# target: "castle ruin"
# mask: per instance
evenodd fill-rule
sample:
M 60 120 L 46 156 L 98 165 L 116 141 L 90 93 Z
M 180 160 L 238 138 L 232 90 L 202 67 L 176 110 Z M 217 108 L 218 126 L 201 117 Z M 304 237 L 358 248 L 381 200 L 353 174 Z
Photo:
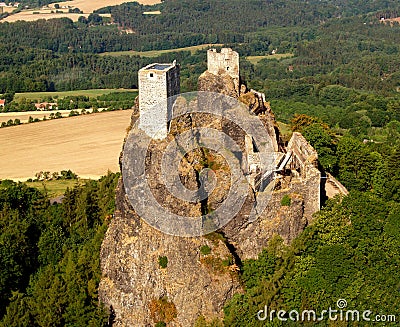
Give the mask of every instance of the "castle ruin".
M 274 236 L 279 235 L 287 244 L 298 236 L 311 221 L 314 213 L 321 208 L 321 194 L 330 186 L 330 195 L 347 194 L 345 188 L 330 175 L 323 179 L 318 164 L 318 154 L 300 133 L 294 133 L 287 145 L 280 138 L 276 120 L 264 95 L 239 84 L 239 55 L 230 49 L 222 49 L 220 53 L 215 50 L 208 50 L 208 70 L 199 77 L 199 91 L 217 92 L 233 97 L 245 104 L 244 109 L 259 117 L 273 142 L 273 151 L 276 157 L 273 171 L 265 171 L 260 159 L 259 145 L 254 135 L 247 135 L 233 122 L 202 115 L 190 115 L 169 121 L 174 105 L 167 101 L 168 97 L 179 93 L 179 66 L 175 64 L 151 64 L 139 71 L 139 98 L 140 128 L 157 141 L 143 149 L 149 152 L 148 177 L 147 182 L 151 188 L 153 196 L 168 210 L 191 217 L 201 216 L 205 209 L 212 211 L 220 206 L 230 188 L 230 170 L 225 168 L 223 158 L 211 152 L 194 151 L 184 158 L 178 172 L 182 182 L 186 188 L 195 190 L 199 188 L 199 172 L 207 162 L 217 178 L 215 190 L 200 202 L 189 202 L 171 195 L 160 176 L 161 162 L 169 139 L 164 140 L 168 135 L 204 126 L 216 129 L 231 137 L 240 146 L 242 166 L 249 182 L 247 198 L 240 211 L 224 226 L 216 232 L 203 237 L 179 237 L 164 233 L 149 224 L 138 214 L 129 201 L 122 176 L 116 191 L 116 209 L 101 247 L 101 264 L 102 276 L 99 288 L 99 298 L 113 313 L 113 326 L 154 326 L 160 319 L 160 308 L 167 305 L 174 314 L 165 322 L 170 326 L 193 326 L 203 317 L 221 320 L 225 303 L 236 294 L 244 291 L 236 275 L 238 268 L 243 260 L 256 258 Z M 273 186 L 267 206 L 256 220 L 250 219 L 250 213 L 260 199 L 263 191 L 268 185 Z M 163 257 L 168 259 L 167 265 L 162 267 L 159 260 Z M 200 251 L 207 246 L 212 252 L 206 255 Z M 290 198 L 289 205 L 281 203 L 284 197 Z M 175 101 L 175 110 L 179 110 L 180 101 Z M 137 147 L 141 146 L 141 140 L 137 140 Z M 135 109 L 134 118 L 139 112 Z
M 171 64 L 161 64 L 157 63 L 151 64 L 139 70 L 138 74 L 139 88 L 139 109 L 140 113 L 139 128 L 143 130 L 146 134 L 154 139 L 164 139 L 168 135 L 171 117 L 172 117 L 172 108 L 173 104 L 169 98 L 180 93 L 180 67 L 174 62 Z
M 230 76 L 233 80 L 235 85 L 235 89 L 239 94 L 239 83 L 240 85 L 239 77 L 239 54 L 230 48 L 222 48 L 220 53 L 215 49 L 209 49 L 207 52 L 207 71 L 215 75 L 221 75 L 225 74 Z
M 208 67 L 207 68 L 209 72 L 216 75 L 220 75 L 225 73 L 231 76 L 232 78 L 239 79 L 239 54 L 230 48 L 222 48 L 219 54 L 216 49 L 211 49 L 207 51 L 207 63 Z

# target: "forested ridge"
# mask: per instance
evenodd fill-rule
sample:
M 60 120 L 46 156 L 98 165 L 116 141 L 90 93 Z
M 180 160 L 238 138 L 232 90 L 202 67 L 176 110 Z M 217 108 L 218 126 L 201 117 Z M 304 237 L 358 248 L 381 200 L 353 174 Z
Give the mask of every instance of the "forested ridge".
M 379 20 L 400 16 L 399 1 L 258 1 L 209 1 L 167 0 L 155 7 L 131 3 L 101 9 L 97 13 L 111 13 L 113 25 L 94 14 L 75 23 L 67 19 L 34 22 L 0 23 L 0 94 L 10 95 L 14 92 L 69 90 L 97 88 L 137 88 L 137 70 L 152 62 L 172 62 L 175 58 L 181 65 L 182 91 L 197 90 L 197 77 L 206 69 L 206 52 L 202 51 L 192 54 L 188 51 L 169 53 L 153 58 L 134 56 L 100 56 L 99 53 L 127 50 L 169 49 L 207 43 L 222 43 L 240 52 L 241 78 L 249 87 L 264 92 L 278 121 L 291 131 L 300 131 L 318 151 L 321 168 L 337 177 L 350 191 L 350 196 L 328 201 L 303 233 L 289 247 L 276 237 L 258 259 L 244 262 L 239 275 L 247 292 L 235 296 L 225 307 L 224 326 L 268 326 L 268 322 L 258 322 L 256 314 L 266 306 L 278 310 L 326 310 L 340 298 L 347 299 L 349 309 L 370 310 L 377 314 L 393 314 L 400 320 L 400 277 L 399 273 L 400 225 L 399 209 L 400 191 L 400 25 Z M 68 190 L 62 204 L 50 205 L 46 194 L 19 184 L 4 186 L 0 193 L 1 261 L 0 282 L 2 326 L 101 326 L 107 323 L 106 313 L 98 304 L 96 291 L 99 279 L 99 249 L 113 206 L 113 194 L 117 176 L 109 175 L 100 180 Z M 273 49 L 281 53 L 292 53 L 292 57 L 279 59 L 269 56 Z M 160 10 L 162 15 L 143 15 L 143 11 Z M 270 326 L 290 326 L 290 322 L 281 323 L 275 319 Z M 246 56 L 265 56 L 255 62 Z M 326 327 L 328 321 L 312 324 Z M 199 326 L 208 326 L 205 321 L 199 320 Z M 211 326 L 222 325 L 216 321 Z
M 126 50 L 146 50 L 175 48 L 207 43 L 222 43 L 229 44 L 243 55 L 264 55 L 276 48 L 279 53 L 294 52 L 293 69 L 288 75 L 288 61 L 274 62 L 260 62 L 256 67 L 246 64 L 242 65 L 242 74 L 252 81 L 259 79 L 269 88 L 270 81 L 286 79 L 295 80 L 307 77 L 312 83 L 339 84 L 346 86 L 370 90 L 392 90 L 399 84 L 398 62 L 399 44 L 399 25 L 381 24 L 380 17 L 396 17 L 400 6 L 394 1 L 365 1 L 362 6 L 358 1 L 205 1 L 171 1 L 154 6 L 147 6 L 131 3 L 106 8 L 99 11 L 111 13 L 114 24 L 110 25 L 95 13 L 87 19 L 82 17 L 77 24 L 66 18 L 46 21 L 6 23 L 0 23 L 0 93 L 13 92 L 65 90 L 87 88 L 119 87 L 134 88 L 137 84 L 137 70 L 152 60 L 132 57 L 111 58 L 93 55 L 99 53 Z M 185 81 L 184 90 L 193 89 L 195 79 L 191 70 L 194 64 L 201 65 L 204 56 L 186 54 L 175 55 L 182 66 L 184 76 L 189 74 L 193 81 Z M 161 9 L 162 15 L 143 15 L 144 10 Z M 135 33 L 124 33 L 125 28 L 132 29 Z M 167 59 L 162 57 L 152 59 L 158 61 Z M 363 78 L 367 74 L 370 78 Z

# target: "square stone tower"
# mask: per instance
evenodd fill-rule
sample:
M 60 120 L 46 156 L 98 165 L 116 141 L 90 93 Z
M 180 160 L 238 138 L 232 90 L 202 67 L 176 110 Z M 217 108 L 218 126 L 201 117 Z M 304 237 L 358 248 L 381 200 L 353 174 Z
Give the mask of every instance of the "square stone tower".
M 211 49 L 207 51 L 207 57 L 208 71 L 213 74 L 216 75 L 228 74 L 235 79 L 239 79 L 239 54 L 230 48 L 222 48 L 219 54 L 216 49 Z
M 139 70 L 138 76 L 139 84 L 139 109 L 140 113 L 139 128 L 146 132 L 146 134 L 154 139 L 163 139 L 168 136 L 169 126 L 169 122 L 172 116 L 173 101 L 168 98 L 180 93 L 180 68 L 175 61 L 171 64 L 165 64 L 153 63 Z

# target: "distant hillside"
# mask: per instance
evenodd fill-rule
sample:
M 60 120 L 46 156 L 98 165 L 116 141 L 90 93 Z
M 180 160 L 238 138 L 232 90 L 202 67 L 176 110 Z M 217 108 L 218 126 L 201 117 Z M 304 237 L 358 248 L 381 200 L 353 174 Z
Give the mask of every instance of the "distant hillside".
M 382 127 L 399 115 L 396 109 L 400 77 L 400 24 L 381 24 L 381 17 L 389 18 L 398 15 L 399 1 L 265 1 L 257 0 L 240 2 L 223 0 L 215 1 L 184 0 L 180 1 L 167 0 L 157 6 L 147 6 L 131 3 L 105 8 L 97 12 L 110 13 L 116 24 L 108 25 L 96 13 L 75 23 L 67 19 L 31 22 L 0 23 L 0 95 L 9 92 L 54 91 L 99 88 L 137 88 L 137 69 L 153 62 L 171 62 L 176 59 L 181 65 L 182 91 L 197 90 L 197 77 L 204 70 L 205 52 L 193 53 L 186 51 L 165 53 L 155 58 L 147 58 L 136 56 L 98 56 L 97 53 L 174 49 L 202 44 L 226 44 L 241 54 L 241 75 L 250 87 L 264 91 L 270 100 L 280 102 L 274 103 L 277 113 L 282 114 L 281 119 L 287 121 L 293 111 L 316 115 L 334 126 L 342 118 L 341 114 L 346 107 L 352 122 L 357 121 L 365 128 Z M 375 111 L 366 111 L 363 105 L 357 104 L 357 108 L 350 108 L 351 96 L 333 98 L 334 106 L 341 107 L 340 111 L 331 110 L 332 101 L 325 101 L 318 93 L 328 85 L 338 85 L 364 92 L 372 92 L 397 98 L 386 102 L 390 105 L 371 106 Z M 258 55 L 269 58 L 256 62 L 246 61 L 245 57 Z M 143 11 L 160 10 L 161 15 L 143 15 Z M 272 51 L 276 52 L 281 60 L 270 60 Z M 288 109 L 288 100 L 301 103 L 291 105 L 292 110 Z M 280 55 L 287 53 L 294 54 L 290 59 Z M 135 33 L 126 33 L 127 28 Z M 325 109 L 317 109 L 320 104 Z M 339 126 L 347 126 L 343 121 Z
M 305 26 L 320 23 L 330 18 L 359 15 L 377 11 L 392 10 L 399 5 L 398 1 L 369 0 L 365 1 L 345 1 L 341 0 L 327 1 L 312 0 L 308 1 L 300 1 L 290 0 L 286 1 L 262 0 L 243 1 L 239 0 L 222 0 L 218 1 L 206 0 L 182 0 L 178 1 L 168 0 L 155 7 L 162 12 L 162 16 L 154 16 L 142 15 L 143 6 L 133 2 L 97 11 L 104 13 L 112 13 L 113 21 L 123 27 L 128 27 L 142 34 L 147 35 L 157 33 L 198 33 L 210 35 L 216 35 L 222 37 L 224 33 L 233 37 L 235 33 L 243 34 L 250 31 L 254 31 L 261 27 L 280 26 Z

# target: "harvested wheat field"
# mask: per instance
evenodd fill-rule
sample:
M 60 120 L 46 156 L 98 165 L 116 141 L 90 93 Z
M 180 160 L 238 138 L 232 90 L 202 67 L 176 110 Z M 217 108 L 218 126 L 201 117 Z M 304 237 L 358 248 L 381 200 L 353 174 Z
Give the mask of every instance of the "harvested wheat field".
M 109 6 L 119 5 L 123 3 L 129 2 L 129 0 L 99 0 L 95 1 L 79 0 L 72 0 L 74 1 L 59 2 L 60 8 L 58 9 L 61 13 L 55 13 L 54 4 L 50 4 L 48 8 L 44 9 L 38 9 L 34 10 L 22 11 L 16 14 L 11 15 L 1 20 L 3 22 L 8 22 L 10 23 L 18 21 L 35 21 L 41 19 L 68 18 L 76 22 L 81 15 L 86 17 L 95 10 Z M 161 2 L 161 0 L 137 0 L 136 2 L 146 5 L 153 5 Z M 69 8 L 79 8 L 84 14 L 80 14 L 68 13 Z M 106 17 L 110 17 L 110 14 L 101 14 L 101 16 Z M 66 7 L 68 8 L 61 8 Z
M 90 13 L 95 10 L 109 6 L 113 6 L 128 2 L 133 2 L 128 0 L 99 0 L 95 1 L 79 0 L 72 0 L 74 1 L 57 2 L 61 7 L 65 6 L 69 6 L 74 8 L 78 8 L 85 13 Z M 161 3 L 161 0 L 136 0 L 138 3 L 146 5 L 152 5 L 156 4 Z M 50 7 L 54 7 L 54 5 L 49 5 Z
M 97 178 L 105 174 L 109 170 L 113 172 L 119 171 L 118 160 L 126 130 L 129 125 L 132 110 L 124 110 L 92 114 L 10 127 L 0 129 L 0 179 L 24 180 L 34 177 L 37 172 L 42 171 L 57 172 L 70 169 L 82 178 Z

